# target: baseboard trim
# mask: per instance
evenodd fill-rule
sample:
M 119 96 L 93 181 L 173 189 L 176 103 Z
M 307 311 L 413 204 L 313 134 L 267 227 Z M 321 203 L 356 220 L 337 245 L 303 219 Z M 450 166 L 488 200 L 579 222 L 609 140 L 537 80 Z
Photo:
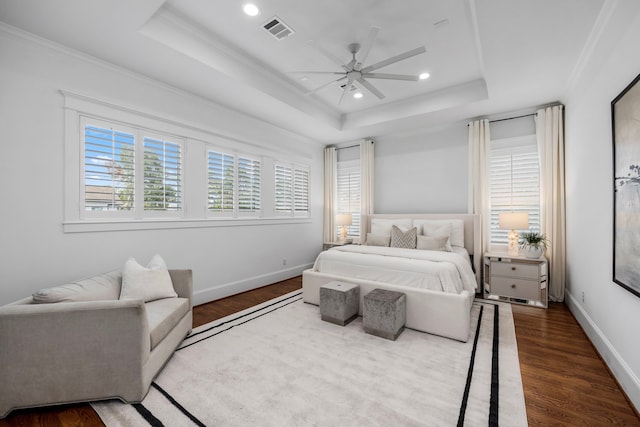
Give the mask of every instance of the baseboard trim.
M 280 270 L 262 275 L 252 277 L 193 292 L 193 301 L 194 305 L 198 305 L 243 292 L 301 275 L 304 270 L 312 267 L 314 263 L 309 263 Z
M 635 374 L 606 337 L 571 293 L 565 292 L 565 301 L 570 310 L 587 335 L 590 340 L 627 396 L 629 400 L 635 407 L 636 411 L 640 411 L 640 380 Z

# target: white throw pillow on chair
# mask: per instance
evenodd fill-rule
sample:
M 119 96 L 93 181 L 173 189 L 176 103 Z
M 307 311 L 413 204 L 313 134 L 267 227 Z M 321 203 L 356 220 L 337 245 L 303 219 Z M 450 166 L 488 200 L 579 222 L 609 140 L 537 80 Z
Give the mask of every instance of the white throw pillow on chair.
M 122 275 L 122 283 L 120 299 L 141 299 L 146 302 L 159 299 L 177 297 L 173 284 L 164 260 L 159 255 L 155 255 L 145 267 L 141 266 L 134 258 L 129 258 L 125 263 Z

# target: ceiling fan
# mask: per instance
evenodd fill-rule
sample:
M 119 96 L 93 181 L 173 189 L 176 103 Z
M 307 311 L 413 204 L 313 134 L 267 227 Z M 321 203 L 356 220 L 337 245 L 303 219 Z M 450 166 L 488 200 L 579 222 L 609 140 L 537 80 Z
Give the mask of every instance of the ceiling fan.
M 302 71 L 294 73 L 339 75 L 340 77 L 322 85 L 306 93 L 306 95 L 310 95 L 337 83 L 344 83 L 343 90 L 340 98 L 338 104 L 341 104 L 346 93 L 351 89 L 352 85 L 359 85 L 366 89 L 380 99 L 384 99 L 385 95 L 369 82 L 367 79 L 380 79 L 410 81 L 419 81 L 418 76 L 396 74 L 374 73 L 373 71 L 426 52 L 426 49 L 422 46 L 389 58 L 368 66 L 363 66 L 366 60 L 379 31 L 378 27 L 372 27 L 365 41 L 362 46 L 358 43 L 352 43 L 348 45 L 348 49 L 352 55 L 352 60 L 345 64 L 339 59 L 328 53 L 320 49 L 322 53 L 342 68 L 343 71 L 330 72 L 328 71 Z

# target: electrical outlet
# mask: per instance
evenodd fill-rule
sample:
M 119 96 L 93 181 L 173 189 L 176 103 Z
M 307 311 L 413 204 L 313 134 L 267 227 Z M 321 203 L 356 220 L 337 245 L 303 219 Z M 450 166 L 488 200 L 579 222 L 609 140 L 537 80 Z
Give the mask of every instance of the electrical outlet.
M 581 294 L 582 303 L 586 302 L 585 301 L 585 298 L 584 291 L 582 291 Z
M 282 260 L 282 265 L 285 266 L 286 266 L 287 262 L 287 260 L 285 259 Z

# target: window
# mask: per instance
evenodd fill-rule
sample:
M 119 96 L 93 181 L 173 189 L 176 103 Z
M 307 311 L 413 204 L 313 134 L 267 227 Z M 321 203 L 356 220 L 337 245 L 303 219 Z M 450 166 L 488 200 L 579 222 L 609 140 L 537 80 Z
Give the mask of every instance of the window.
M 302 168 L 276 163 L 274 167 L 275 191 L 274 207 L 277 214 L 290 214 L 296 216 L 305 216 L 309 214 L 309 171 Z
M 352 225 L 347 227 L 347 233 L 348 237 L 359 238 L 360 234 L 360 214 L 361 210 L 360 199 L 360 188 L 361 184 L 360 179 L 360 164 L 359 160 L 350 160 L 346 161 L 339 161 L 337 165 L 337 213 L 352 213 Z M 341 227 L 336 227 L 336 236 L 339 235 Z
M 211 212 L 220 212 L 233 213 L 234 209 L 234 200 L 235 163 L 234 156 L 214 151 L 208 151 L 208 210 Z
M 295 161 L 272 149 L 221 136 L 212 129 L 183 126 L 177 121 L 83 97 L 62 91 L 65 99 L 64 117 L 64 232 L 80 232 L 171 229 L 285 223 L 305 223 L 310 221 L 310 168 L 301 157 Z
M 149 132 L 122 125 L 86 118 L 82 119 L 83 151 L 83 170 L 84 180 L 83 202 L 85 214 L 91 217 L 122 217 L 127 218 L 177 214 L 182 213 L 182 144 L 158 135 L 150 136 Z
M 236 165 L 236 156 L 234 155 L 208 149 L 208 211 L 214 213 L 222 213 L 226 216 L 249 216 L 260 213 L 261 207 L 261 161 L 243 156 L 238 156 Z
M 84 210 L 89 211 L 130 211 L 134 209 L 134 145 L 135 139 L 133 133 L 86 124 L 84 128 Z
M 491 244 L 506 245 L 509 230 L 500 230 L 498 220 L 500 212 L 529 212 L 529 230 L 540 232 L 539 158 L 535 134 L 529 136 L 491 141 L 490 175 L 491 231 Z
M 253 213 L 258 213 L 261 209 L 261 165 L 260 161 L 243 157 L 239 157 L 238 162 L 238 207 L 240 214 Z
M 181 149 L 180 144 L 160 139 L 144 137 L 144 211 L 180 211 L 182 207 L 181 176 Z
M 298 169 L 294 169 L 294 208 L 295 212 L 304 213 L 308 213 L 309 209 L 309 172 L 305 170 Z

